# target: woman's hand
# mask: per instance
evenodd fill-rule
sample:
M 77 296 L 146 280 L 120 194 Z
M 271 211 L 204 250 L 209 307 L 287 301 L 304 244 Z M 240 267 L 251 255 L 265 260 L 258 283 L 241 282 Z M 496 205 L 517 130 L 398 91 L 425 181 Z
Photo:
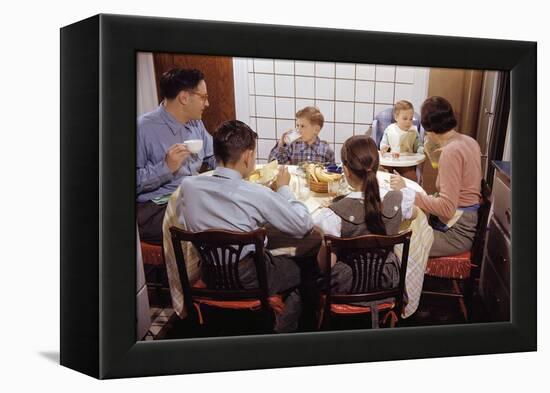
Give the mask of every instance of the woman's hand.
M 390 176 L 390 189 L 399 191 L 402 189 L 406 187 L 406 185 L 405 181 L 401 175 L 399 173 L 394 170 L 393 174 L 391 175 Z

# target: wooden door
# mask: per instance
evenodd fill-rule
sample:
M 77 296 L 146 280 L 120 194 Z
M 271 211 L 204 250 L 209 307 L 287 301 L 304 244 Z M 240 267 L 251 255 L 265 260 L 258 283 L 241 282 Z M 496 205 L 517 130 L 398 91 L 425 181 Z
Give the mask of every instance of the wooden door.
M 195 68 L 201 71 L 205 76 L 205 80 L 209 97 L 209 107 L 203 114 L 203 121 L 207 130 L 212 134 L 223 121 L 236 119 L 232 57 L 176 54 L 164 53 L 153 53 L 155 69 L 155 73 L 157 85 L 157 90 L 160 94 L 159 84 L 160 76 L 168 70 L 175 67 L 188 68 Z

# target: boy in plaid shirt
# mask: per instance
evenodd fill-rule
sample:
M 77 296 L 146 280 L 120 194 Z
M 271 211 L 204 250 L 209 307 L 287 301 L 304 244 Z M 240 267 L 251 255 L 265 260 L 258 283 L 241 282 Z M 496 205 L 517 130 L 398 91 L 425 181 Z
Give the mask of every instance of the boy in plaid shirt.
M 277 159 L 280 164 L 286 164 L 295 165 L 305 161 L 312 161 L 326 163 L 334 163 L 335 159 L 334 151 L 326 141 L 321 141 L 318 135 L 324 124 L 324 118 L 321 112 L 315 107 L 309 106 L 299 110 L 296 114 L 296 127 L 301 136 L 297 139 L 289 143 L 288 135 L 292 130 L 288 130 L 283 134 L 275 147 L 271 150 L 268 161 Z

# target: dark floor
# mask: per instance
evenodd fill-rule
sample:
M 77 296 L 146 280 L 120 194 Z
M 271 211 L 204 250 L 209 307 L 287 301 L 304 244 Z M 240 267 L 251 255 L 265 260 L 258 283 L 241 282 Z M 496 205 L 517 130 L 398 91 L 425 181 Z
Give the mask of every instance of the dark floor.
M 174 314 L 172 310 L 161 312 L 157 309 L 156 313 L 162 320 L 156 324 L 156 335 L 149 335 L 149 339 L 174 339 L 198 337 L 213 337 L 250 334 L 264 334 L 266 330 L 262 330 L 262 315 L 258 312 L 227 310 L 221 311 L 205 309 L 203 313 L 206 323 L 200 328 L 188 320 L 181 320 Z M 410 318 L 398 320 L 396 328 L 405 327 L 490 322 L 481 300 L 477 293 L 474 294 L 468 323 L 464 318 L 457 299 L 426 295 L 422 296 L 418 310 Z M 371 324 L 370 317 L 365 315 L 331 319 L 331 330 L 344 330 L 370 328 Z M 313 313 L 309 313 L 311 318 L 306 317 L 308 313 L 306 308 L 298 331 L 316 331 L 316 321 Z M 441 287 L 437 281 L 432 282 L 428 280 L 425 284 L 425 288 L 433 289 Z M 154 294 L 152 300 L 155 301 Z M 165 317 L 169 314 L 170 318 Z
M 155 277 L 150 276 L 151 272 L 146 269 L 146 275 L 152 282 L 154 278 L 162 283 L 159 288 L 149 288 L 149 298 L 153 323 L 149 332 L 145 339 L 150 340 L 187 338 L 194 337 L 213 337 L 250 334 L 262 334 L 266 333 L 263 315 L 259 312 L 231 310 L 221 310 L 213 308 L 203 308 L 203 316 L 206 323 L 200 327 L 188 320 L 180 320 L 170 307 L 171 303 L 167 280 L 165 274 Z M 474 291 L 470 313 L 467 322 L 463 315 L 458 299 L 429 295 L 422 295 L 418 309 L 412 316 L 398 321 L 396 328 L 404 327 L 492 322 L 477 291 L 477 285 L 474 285 Z M 303 308 L 298 331 L 317 331 L 317 307 L 315 303 L 319 298 L 316 281 L 314 277 L 318 277 L 318 268 L 314 260 L 300 260 L 302 275 L 302 292 Z M 371 327 L 370 315 L 338 317 L 331 318 L 330 330 L 343 330 L 367 328 Z M 423 289 L 430 291 L 441 291 L 449 288 L 449 281 L 425 277 Z

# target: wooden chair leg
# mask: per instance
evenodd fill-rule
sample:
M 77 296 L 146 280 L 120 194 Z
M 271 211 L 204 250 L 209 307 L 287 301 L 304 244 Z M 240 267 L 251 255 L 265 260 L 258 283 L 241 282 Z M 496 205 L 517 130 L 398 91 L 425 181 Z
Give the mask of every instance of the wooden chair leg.
M 464 318 L 467 323 L 468 321 L 468 310 L 466 306 L 464 296 L 462 296 L 458 298 L 460 308 Z M 452 280 L 453 289 L 456 294 L 460 294 L 460 288 L 458 283 L 456 280 Z

